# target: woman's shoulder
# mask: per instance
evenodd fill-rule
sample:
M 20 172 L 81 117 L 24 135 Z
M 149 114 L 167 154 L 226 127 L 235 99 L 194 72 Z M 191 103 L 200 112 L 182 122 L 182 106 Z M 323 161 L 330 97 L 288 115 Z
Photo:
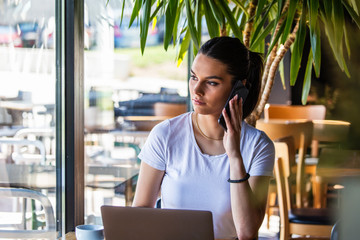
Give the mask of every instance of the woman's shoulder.
M 256 138 L 257 142 L 273 144 L 272 140 L 266 135 L 266 133 L 252 126 L 244 121 L 244 125 L 243 127 L 245 131 L 246 137 L 247 138 L 252 138 L 254 141 Z
M 189 119 L 191 116 L 191 112 L 187 112 L 178 116 L 168 119 L 165 120 L 156 125 L 152 130 L 152 132 L 161 133 L 165 133 L 170 134 L 178 131 L 179 127 L 183 129 L 186 124 L 188 123 Z

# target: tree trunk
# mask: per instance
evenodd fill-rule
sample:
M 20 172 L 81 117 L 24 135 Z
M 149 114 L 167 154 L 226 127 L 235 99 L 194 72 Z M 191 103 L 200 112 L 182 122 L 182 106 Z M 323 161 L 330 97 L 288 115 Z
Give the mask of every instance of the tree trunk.
M 285 54 L 289 49 L 295 40 L 297 31 L 299 26 L 299 19 L 297 19 L 297 23 L 292 32 L 289 36 L 284 45 L 281 45 L 277 53 L 276 52 L 276 56 L 271 64 L 268 74 L 266 78 L 266 83 L 259 102 L 257 106 L 253 112 L 247 117 L 246 122 L 251 125 L 254 126 L 256 125 L 256 122 L 260 117 L 269 98 L 270 94 L 274 81 L 276 72 L 278 68 L 280 62 L 283 58 Z M 268 60 L 270 59 L 269 57 Z

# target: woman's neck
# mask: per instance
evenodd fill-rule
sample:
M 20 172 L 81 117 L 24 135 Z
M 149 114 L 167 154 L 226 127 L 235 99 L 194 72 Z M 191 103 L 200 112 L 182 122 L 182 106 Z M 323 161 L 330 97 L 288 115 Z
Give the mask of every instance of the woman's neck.
M 222 140 L 224 133 L 224 132 L 223 128 L 219 125 L 218 120 L 218 116 L 212 115 L 211 114 L 205 115 L 199 114 L 195 112 L 194 111 L 193 122 L 194 122 L 197 129 L 201 135 L 209 140 Z

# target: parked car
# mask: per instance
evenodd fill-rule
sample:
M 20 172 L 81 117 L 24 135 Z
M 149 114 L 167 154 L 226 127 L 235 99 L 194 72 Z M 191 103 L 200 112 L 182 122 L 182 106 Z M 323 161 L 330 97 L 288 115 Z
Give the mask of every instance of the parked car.
M 114 47 L 117 48 L 129 48 L 140 47 L 140 24 L 135 20 L 130 28 L 129 29 L 130 18 L 125 17 L 122 22 L 121 27 L 120 24 L 120 20 L 115 21 L 114 28 Z M 160 34 L 159 30 L 157 26 L 153 29 L 151 24 L 149 27 L 148 34 L 146 42 L 146 46 L 152 46 L 160 44 Z
M 20 35 L 23 45 L 23 47 L 27 47 L 29 48 L 34 47 L 38 47 L 40 43 L 41 37 L 41 32 L 39 26 L 37 22 L 20 22 L 17 24 L 18 30 L 19 28 Z
M 155 116 L 154 108 L 154 104 L 158 102 L 166 103 L 185 104 L 187 103 L 187 98 L 179 95 L 176 89 L 161 88 L 160 93 L 140 93 L 140 95 L 137 99 L 125 101 L 120 101 L 114 104 L 115 117 L 124 116 Z
M 14 27 L 13 26 L 5 25 L 0 25 L 0 46 L 7 46 L 22 47 L 22 42 L 21 38 Z

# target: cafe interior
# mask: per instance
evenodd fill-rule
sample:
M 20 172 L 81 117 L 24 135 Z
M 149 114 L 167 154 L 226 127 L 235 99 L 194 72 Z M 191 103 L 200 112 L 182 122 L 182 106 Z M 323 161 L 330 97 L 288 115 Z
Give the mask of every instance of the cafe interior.
M 75 239 L 75 227 L 82 224 L 102 225 L 101 205 L 131 206 L 134 198 L 141 160 L 138 156 L 152 128 L 158 123 L 192 110 L 187 80 L 193 58 L 189 54 L 179 68 L 172 59 L 160 66 L 159 70 L 149 71 L 158 67 L 151 65 L 141 71 L 123 48 L 116 48 L 117 29 L 109 24 L 110 19 L 117 19 L 122 6 L 116 1 L 110 1 L 109 6 L 99 1 L 54 1 L 45 5 L 40 0 L 10 1 L 0 1 L 0 27 L 15 28 L 6 35 L 12 37 L 8 43 L 0 36 L 0 239 Z M 256 120 L 256 128 L 263 131 L 273 141 L 275 148 L 275 159 L 274 172 L 269 184 L 266 214 L 258 235 L 259 240 L 312 239 L 360 239 L 360 180 L 360 114 L 358 105 L 360 101 L 359 42 L 360 32 L 355 27 L 349 44 L 353 50 L 348 66 L 351 78 L 347 77 L 337 66 L 327 43 L 323 40 L 320 78 L 314 77 L 306 104 L 301 103 L 302 84 L 301 80 L 291 87 L 287 81 L 283 86 L 279 73 L 275 78 L 274 86 L 260 119 Z M 32 35 L 24 36 L 16 34 L 21 22 L 36 23 L 34 41 L 30 42 Z M 290 74 L 290 53 L 284 57 L 284 68 L 285 78 Z M 175 77 L 161 76 L 161 67 L 180 74 Z M 298 75 L 304 77 L 306 64 L 302 64 Z M 159 51 L 164 52 L 160 38 L 157 43 Z M 137 45 L 131 48 L 140 56 L 140 49 Z

